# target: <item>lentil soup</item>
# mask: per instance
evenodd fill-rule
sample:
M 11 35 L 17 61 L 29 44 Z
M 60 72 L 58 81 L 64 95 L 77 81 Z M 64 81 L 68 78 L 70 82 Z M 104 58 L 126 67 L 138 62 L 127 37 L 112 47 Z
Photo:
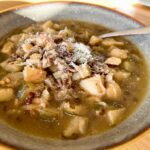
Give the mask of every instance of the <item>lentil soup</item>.
M 121 37 L 101 39 L 98 35 L 111 31 L 103 26 L 83 22 L 73 21 L 48 21 L 40 23 L 34 24 L 24 29 L 19 32 L 8 37 L 1 48 L 0 57 L 0 119 L 13 127 L 31 135 L 59 139 L 72 139 L 95 134 L 98 134 L 114 127 L 129 116 L 139 104 L 145 93 L 147 84 L 148 76 L 146 64 L 144 59 L 136 46 L 129 41 Z

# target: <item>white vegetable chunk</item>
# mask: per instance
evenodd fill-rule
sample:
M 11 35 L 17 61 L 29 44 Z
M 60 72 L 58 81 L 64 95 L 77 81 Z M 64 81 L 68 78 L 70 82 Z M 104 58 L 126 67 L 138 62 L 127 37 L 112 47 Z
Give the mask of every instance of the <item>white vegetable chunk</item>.
M 48 90 L 46 89 L 44 89 L 42 93 L 42 98 L 41 96 L 42 99 L 47 101 L 50 100 L 51 96 L 50 98 L 50 94 Z
M 87 92 L 92 95 L 99 96 L 101 97 L 102 96 L 105 94 L 105 88 L 103 84 L 102 79 L 100 75 L 96 74 L 95 76 L 85 79 L 81 80 L 80 83 L 80 87 Z
M 126 59 L 127 57 L 128 50 L 127 52 L 127 50 L 123 50 L 118 48 L 115 48 L 111 50 L 110 55 L 110 56 L 115 57 L 122 59 Z
M 22 34 L 15 34 L 17 35 L 12 35 L 10 38 L 10 39 L 13 43 L 17 44 L 21 38 Z
M 0 89 L 0 102 L 7 101 L 9 101 L 14 98 L 14 92 L 12 88 L 4 88 Z
M 53 26 L 53 22 L 49 20 L 50 21 L 47 21 L 40 26 L 42 27 L 44 31 L 48 28 L 51 28 Z
M 89 44 L 93 46 L 101 42 L 103 40 L 101 38 L 96 36 L 92 36 L 89 41 Z
M 9 73 L 5 76 L 1 79 L 3 80 L 0 80 L 1 83 L 5 83 L 0 85 L 2 85 L 13 88 L 19 86 L 23 81 L 23 76 L 22 72 L 16 72 L 12 73 Z
M 13 43 L 10 41 L 9 41 L 5 43 L 1 51 L 3 53 L 9 55 L 11 55 L 13 51 L 14 47 L 14 43 Z
M 121 64 L 121 59 L 116 57 L 110 57 L 106 59 L 105 63 L 109 65 L 113 65 L 117 66 Z
M 74 73 L 72 77 L 73 80 L 79 80 L 90 76 L 91 74 L 90 68 L 87 64 L 83 64 L 79 66 L 77 66 L 77 72 Z
M 111 100 L 119 100 L 122 94 L 122 92 L 120 86 L 114 81 L 110 81 L 112 82 L 108 82 L 106 85 L 106 93 L 107 97 Z
M 132 72 L 133 71 L 135 66 L 136 66 L 133 62 L 129 61 L 124 61 L 123 66 L 126 71 Z
M 27 44 L 23 44 L 22 47 L 23 51 L 27 53 L 28 52 L 32 50 L 33 46 L 29 43 Z
M 73 137 L 75 135 L 82 135 L 86 133 L 86 131 L 88 124 L 88 118 L 84 117 L 76 116 L 72 119 L 71 119 L 66 129 L 64 130 L 63 135 L 66 137 Z
M 16 61 L 12 63 L 8 61 L 10 60 L 8 59 L 6 60 L 1 63 L 0 64 L 1 67 L 5 70 L 9 72 L 17 72 L 22 70 L 22 66 L 19 66 L 18 63 L 20 63 Z
M 118 123 L 122 118 L 125 111 L 125 108 L 121 108 L 113 110 L 108 110 L 107 114 L 105 115 L 107 115 L 107 119 L 108 119 L 110 125 L 114 125 Z
M 118 80 L 116 81 L 121 81 L 127 79 L 128 79 L 131 74 L 131 73 L 124 71 L 116 71 L 114 74 L 114 79 Z
M 25 33 L 29 33 L 34 31 L 35 29 L 35 27 L 34 26 L 30 26 L 26 28 L 22 31 Z

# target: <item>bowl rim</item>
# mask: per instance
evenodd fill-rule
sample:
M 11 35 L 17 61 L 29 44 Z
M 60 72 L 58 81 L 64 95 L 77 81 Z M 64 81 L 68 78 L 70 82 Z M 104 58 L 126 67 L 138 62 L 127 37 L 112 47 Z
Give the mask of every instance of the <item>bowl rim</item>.
M 81 1 L 75 0 L 77 1 L 69 0 L 70 1 L 64 0 L 52 0 L 50 1 L 42 2 L 30 3 L 32 2 L 28 3 L 22 4 L 5 9 L 1 11 L 0 10 L 0 15 L 3 14 L 10 12 L 16 11 L 27 7 L 39 5 L 44 4 L 60 3 L 69 4 L 79 4 L 84 5 L 91 6 L 99 8 L 102 8 L 108 11 L 111 11 L 120 15 L 127 18 L 128 19 L 132 20 L 141 26 L 147 26 L 144 23 L 137 19 L 133 17 L 118 10 L 102 5 L 95 2 L 95 3 L 83 1 Z M 130 144 L 136 141 L 140 138 L 144 137 L 144 136 L 148 131 L 150 128 L 149 126 L 144 126 L 142 130 L 138 131 L 138 133 L 133 135 L 131 136 L 133 137 L 127 138 L 121 141 L 116 143 L 116 144 L 109 145 L 104 148 L 106 148 L 111 149 L 109 148 L 114 148 L 122 146 L 129 144 Z M 13 145 L 6 142 L 0 140 L 0 143 L 3 144 L 4 144 L 9 147 L 11 146 L 13 148 L 17 148 L 21 149 L 19 148 L 22 148 L 16 145 Z M 23 149 L 25 150 L 24 147 Z
M 95 3 L 83 1 L 77 1 L 79 0 L 74 1 L 70 0 L 69 1 L 65 0 L 50 0 L 52 1 L 40 2 L 32 3 L 22 4 L 8 8 L 5 9 L 0 11 L 0 15 L 1 14 L 17 10 L 28 7 L 33 6 L 39 5 L 41 4 L 56 3 L 65 3 L 69 4 L 71 3 L 85 5 L 89 5 L 89 6 L 91 5 L 98 8 L 98 7 L 101 8 L 114 12 L 115 12 L 125 17 L 134 21 L 142 26 L 146 26 L 143 22 L 133 17 L 118 10 L 102 5 L 95 2 Z

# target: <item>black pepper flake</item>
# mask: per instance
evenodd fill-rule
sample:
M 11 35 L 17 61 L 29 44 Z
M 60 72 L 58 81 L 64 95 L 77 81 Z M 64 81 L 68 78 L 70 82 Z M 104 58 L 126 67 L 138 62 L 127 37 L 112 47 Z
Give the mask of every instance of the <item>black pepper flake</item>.
M 57 44 L 61 43 L 63 40 L 61 37 L 56 37 L 58 38 L 54 39 L 54 42 Z

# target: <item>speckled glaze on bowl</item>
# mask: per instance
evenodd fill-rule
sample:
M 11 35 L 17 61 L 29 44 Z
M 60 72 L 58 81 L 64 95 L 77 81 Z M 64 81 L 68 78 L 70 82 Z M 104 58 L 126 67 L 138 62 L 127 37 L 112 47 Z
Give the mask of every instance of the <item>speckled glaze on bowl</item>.
M 1 141 L 8 144 L 19 148 L 19 149 L 42 150 L 89 150 L 102 149 L 113 146 L 126 141 L 134 137 L 138 134 L 143 131 L 150 126 L 150 100 L 150 88 L 148 85 L 148 90 L 143 101 L 136 111 L 127 119 L 119 125 L 113 129 L 102 134 L 83 138 L 75 140 L 67 140 L 69 141 L 47 139 L 35 137 L 27 135 L 8 126 L 6 124 L 0 123 L 0 137 Z M 102 7 L 95 6 L 87 4 L 76 3 L 58 2 L 51 2 L 53 3 L 38 4 L 31 6 L 24 7 L 14 11 L 11 11 L 0 14 L 0 38 L 8 34 L 13 30 L 32 23 L 36 21 L 43 21 L 49 19 L 57 20 L 64 19 L 69 19 L 80 20 L 94 23 L 103 25 L 114 30 L 119 30 L 139 27 L 143 25 L 123 15 Z M 140 48 L 146 59 L 148 65 L 148 69 L 150 69 L 150 35 L 134 36 L 128 38 Z

